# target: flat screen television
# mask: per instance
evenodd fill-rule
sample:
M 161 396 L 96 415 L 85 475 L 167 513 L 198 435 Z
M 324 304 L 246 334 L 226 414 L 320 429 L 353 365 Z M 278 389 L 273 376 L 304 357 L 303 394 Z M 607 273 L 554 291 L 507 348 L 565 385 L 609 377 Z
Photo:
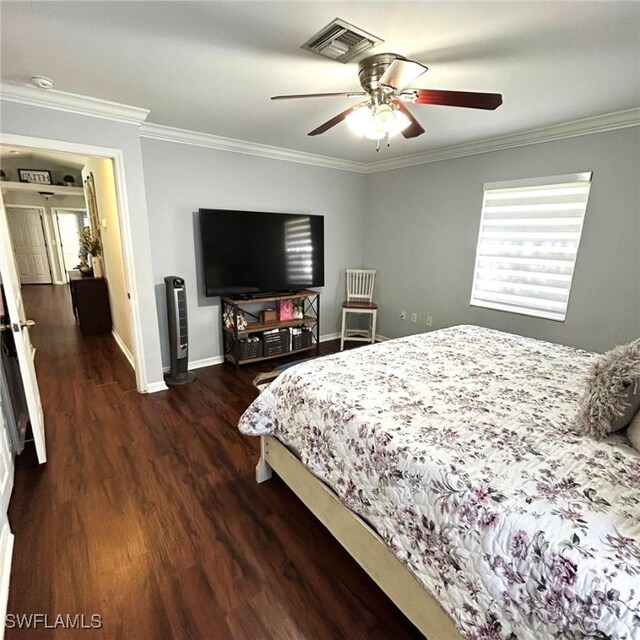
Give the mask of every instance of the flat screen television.
M 206 209 L 199 209 L 201 249 L 206 297 L 227 294 L 243 294 L 252 295 L 271 292 L 285 292 L 324 286 L 324 217 L 320 215 L 292 214 Z

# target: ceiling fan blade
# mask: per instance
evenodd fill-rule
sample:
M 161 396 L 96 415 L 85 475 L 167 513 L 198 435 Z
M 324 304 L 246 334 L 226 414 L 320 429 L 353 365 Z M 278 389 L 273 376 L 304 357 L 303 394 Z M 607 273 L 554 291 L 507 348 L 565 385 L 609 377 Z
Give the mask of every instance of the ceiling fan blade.
M 271 97 L 271 100 L 297 99 L 302 98 L 334 97 L 344 96 L 345 97 L 360 97 L 368 95 L 364 92 L 355 92 L 335 92 L 325 93 L 309 94 L 287 95 L 275 96 Z
M 501 94 L 457 91 L 415 89 L 403 92 L 402 96 L 409 96 L 411 101 L 411 96 L 415 96 L 415 104 L 429 104 L 491 110 L 498 108 L 503 102 Z
M 394 100 L 393 103 L 412 123 L 400 133 L 406 138 L 415 138 L 425 133 L 425 129 L 420 124 L 402 101 L 398 100 Z
M 309 133 L 308 134 L 309 136 L 313 136 L 321 134 L 343 121 L 354 109 L 354 107 L 351 107 L 337 115 L 332 118 Z
M 411 60 L 395 59 L 389 66 L 379 80 L 378 84 L 391 87 L 397 90 L 401 90 L 426 72 L 429 68 L 419 63 Z

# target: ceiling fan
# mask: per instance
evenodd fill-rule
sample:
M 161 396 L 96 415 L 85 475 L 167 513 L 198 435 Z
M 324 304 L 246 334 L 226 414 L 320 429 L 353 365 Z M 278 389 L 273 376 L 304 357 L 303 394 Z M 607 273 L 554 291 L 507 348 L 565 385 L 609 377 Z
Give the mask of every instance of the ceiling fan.
M 358 75 L 363 91 L 273 96 L 272 100 L 324 97 L 336 97 L 365 98 L 362 102 L 343 111 L 307 134 L 313 136 L 324 133 L 345 119 L 357 133 L 378 142 L 378 150 L 382 139 L 387 138 L 387 147 L 391 136 L 400 133 L 406 138 L 414 138 L 424 133 L 424 129 L 408 109 L 406 104 L 428 104 L 494 110 L 502 104 L 502 94 L 405 88 L 429 69 L 420 63 L 392 53 L 380 53 L 365 58 L 359 64 Z

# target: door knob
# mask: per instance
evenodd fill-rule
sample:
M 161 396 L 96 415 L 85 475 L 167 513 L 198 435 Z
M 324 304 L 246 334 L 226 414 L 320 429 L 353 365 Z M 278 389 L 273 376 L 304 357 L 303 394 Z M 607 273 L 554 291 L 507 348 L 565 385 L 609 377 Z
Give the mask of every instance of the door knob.
M 0 332 L 8 331 L 13 329 L 16 333 L 18 330 L 18 325 L 4 324 L 0 323 Z M 24 321 L 20 321 L 20 327 L 22 328 L 35 326 L 35 321 L 31 320 L 26 320 Z

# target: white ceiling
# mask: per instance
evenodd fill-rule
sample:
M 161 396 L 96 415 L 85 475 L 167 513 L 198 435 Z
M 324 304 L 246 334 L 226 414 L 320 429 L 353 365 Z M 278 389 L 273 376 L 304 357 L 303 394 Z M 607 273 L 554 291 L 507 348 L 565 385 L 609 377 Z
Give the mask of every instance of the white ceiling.
M 60 167 L 66 167 L 80 171 L 88 161 L 87 157 L 64 152 L 58 152 L 43 150 L 37 150 L 20 146 L 6 145 L 0 145 L 0 162 L 7 159 L 17 160 L 27 158 L 55 164 Z
M 614 0 L 609 2 L 410 2 L 172 2 L 13 2 L 1 1 L 1 79 L 24 84 L 34 74 L 53 78 L 57 89 L 151 109 L 150 122 L 338 158 L 367 162 L 395 157 L 640 106 L 640 3 Z M 268 97 L 278 94 L 358 90 L 357 63 L 344 65 L 302 50 L 299 46 L 337 16 L 386 40 L 368 53 L 391 51 L 418 60 L 431 69 L 411 86 L 422 88 L 498 92 L 504 95 L 504 104 L 495 112 L 433 106 L 412 106 L 413 112 L 428 133 L 414 140 L 393 139 L 391 148 L 376 154 L 374 142 L 356 138 L 343 123 L 321 136 L 310 138 L 306 133 L 354 103 L 350 99 L 332 98 L 271 102 Z

